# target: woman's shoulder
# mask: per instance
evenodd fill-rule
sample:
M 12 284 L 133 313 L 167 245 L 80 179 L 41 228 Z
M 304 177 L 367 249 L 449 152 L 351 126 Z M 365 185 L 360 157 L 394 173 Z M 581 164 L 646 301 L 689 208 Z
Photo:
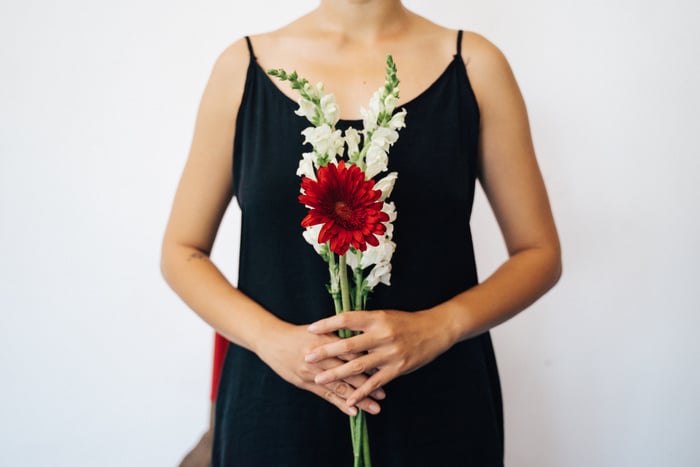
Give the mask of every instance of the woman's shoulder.
M 497 62 L 505 60 L 505 56 L 497 45 L 480 33 L 473 31 L 464 30 L 462 35 L 461 54 L 464 61 L 468 67 L 473 60 L 479 63 L 493 61 Z
M 240 38 L 229 45 L 220 52 L 213 65 L 203 96 L 203 102 L 213 107 L 221 109 L 228 113 L 231 108 L 237 108 L 241 100 L 246 81 L 247 71 L 250 61 L 245 38 Z
M 483 103 L 487 95 L 503 93 L 504 87 L 512 87 L 515 81 L 511 67 L 506 57 L 499 47 L 490 40 L 478 33 L 470 31 L 465 31 L 462 38 L 461 53 L 462 58 L 478 101 Z
M 222 50 L 216 60 L 214 67 L 215 71 L 226 74 L 239 74 L 246 68 L 249 63 L 250 56 L 248 48 L 246 37 L 241 37 L 230 44 L 224 49 Z

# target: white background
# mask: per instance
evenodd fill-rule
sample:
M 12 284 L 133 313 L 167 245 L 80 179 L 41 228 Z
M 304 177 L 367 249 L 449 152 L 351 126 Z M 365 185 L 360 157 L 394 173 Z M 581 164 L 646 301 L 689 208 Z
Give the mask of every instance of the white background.
M 178 178 L 186 159 L 198 101 L 216 56 L 241 35 L 277 28 L 315 5 L 313 1 L 262 0 L 257 2 L 160 0 L 111 2 L 27 0 L 0 4 L 0 418 L 0 465 L 49 466 L 174 466 L 207 426 L 213 333 L 166 285 L 159 273 L 160 243 Z M 493 331 L 505 395 L 507 464 L 512 467 L 700 466 L 700 350 L 697 337 L 700 327 L 698 186 L 700 109 L 700 3 L 693 0 L 486 1 L 412 0 L 406 5 L 444 25 L 478 31 L 496 43 L 509 58 L 529 107 L 534 139 L 562 238 L 565 271 L 559 286 L 527 311 Z M 472 222 L 482 278 L 505 259 L 505 249 L 487 204 L 480 195 Z M 237 262 L 235 216 L 229 211 L 217 240 L 213 259 L 233 280 Z

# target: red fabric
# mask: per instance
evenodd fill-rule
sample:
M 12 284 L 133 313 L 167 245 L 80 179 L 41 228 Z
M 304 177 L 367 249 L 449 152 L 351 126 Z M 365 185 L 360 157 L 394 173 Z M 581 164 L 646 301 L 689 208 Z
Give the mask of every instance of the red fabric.
M 224 358 L 229 342 L 226 338 L 215 332 L 214 351 L 213 370 L 211 391 L 210 400 L 215 401 L 216 399 L 221 372 Z

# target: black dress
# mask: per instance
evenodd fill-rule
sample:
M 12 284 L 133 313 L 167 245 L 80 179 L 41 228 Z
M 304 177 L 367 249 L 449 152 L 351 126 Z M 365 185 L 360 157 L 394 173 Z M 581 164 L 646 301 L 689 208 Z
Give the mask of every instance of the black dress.
M 453 60 L 429 88 L 406 104 L 406 125 L 389 155 L 389 169 L 399 174 L 392 196 L 398 210 L 393 237 L 398 246 L 392 260 L 392 286 L 379 285 L 370 297 L 367 307 L 415 311 L 435 306 L 478 283 L 469 222 L 474 194 L 480 114 L 460 53 L 461 30 Z M 310 123 L 294 114 L 297 104 L 280 91 L 257 62 L 249 42 L 251 58 L 237 121 L 234 149 L 234 172 L 235 194 L 242 212 L 238 289 L 282 319 L 295 324 L 307 324 L 333 314 L 333 304 L 325 288 L 328 280 L 327 266 L 302 237 L 300 222 L 307 210 L 297 201 L 300 179 L 295 174 L 303 148 L 301 132 Z M 496 363 L 489 333 L 461 342 L 423 368 L 400 377 L 385 386 L 387 397 L 378 416 L 367 416 L 373 467 L 490 467 L 503 465 L 503 424 L 501 395 Z M 348 417 L 321 398 L 284 381 L 251 352 L 232 344 L 228 349 L 223 366 L 217 398 L 212 466 L 217 467 L 339 467 L 352 465 Z M 362 121 L 340 121 L 336 127 L 344 129 L 351 125 L 360 130 Z

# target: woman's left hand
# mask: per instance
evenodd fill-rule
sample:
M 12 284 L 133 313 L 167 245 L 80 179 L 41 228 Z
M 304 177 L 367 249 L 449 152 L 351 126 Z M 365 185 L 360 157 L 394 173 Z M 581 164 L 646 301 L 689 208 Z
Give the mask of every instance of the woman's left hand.
M 394 310 L 380 310 L 376 311 L 358 311 L 346 312 L 316 322 L 309 326 L 309 331 L 318 334 L 327 334 L 343 329 L 362 332 L 361 334 L 317 347 L 306 355 L 306 362 L 316 362 L 327 358 L 366 352 L 364 356 L 358 357 L 345 364 L 318 374 L 315 379 L 316 384 L 325 384 L 359 374 L 376 372 L 347 398 L 347 405 L 352 406 L 397 377 L 415 370 L 428 363 L 447 350 L 453 343 L 445 325 L 445 315 L 432 310 L 416 312 L 406 312 Z

